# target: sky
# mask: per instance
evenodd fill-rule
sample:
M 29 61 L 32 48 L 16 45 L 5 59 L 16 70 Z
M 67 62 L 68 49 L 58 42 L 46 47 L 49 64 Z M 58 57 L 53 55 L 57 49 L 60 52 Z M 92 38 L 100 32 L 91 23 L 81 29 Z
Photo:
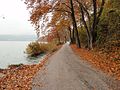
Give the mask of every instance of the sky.
M 29 18 L 30 14 L 29 16 L 29 12 L 30 11 L 26 10 L 26 6 L 23 1 L 19 0 L 0 0 L 0 36 L 1 34 L 4 35 L 2 34 L 13 35 L 32 35 L 34 34 L 35 36 L 35 32 L 33 26 L 32 28 L 32 24 L 30 24 Z M 3 18 L 4 17 L 6 18 Z

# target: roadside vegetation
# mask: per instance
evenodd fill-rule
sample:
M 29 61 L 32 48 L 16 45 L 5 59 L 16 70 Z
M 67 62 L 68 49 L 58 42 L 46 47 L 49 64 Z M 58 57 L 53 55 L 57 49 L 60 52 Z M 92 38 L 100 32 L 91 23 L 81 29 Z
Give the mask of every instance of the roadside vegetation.
M 26 5 L 28 6 L 28 8 L 31 12 L 30 20 L 31 22 L 35 27 L 38 36 L 39 38 L 39 32 L 44 32 L 42 33 L 48 32 L 46 35 L 48 42 L 55 40 L 59 43 L 69 41 L 71 45 L 72 44 L 75 44 L 78 49 L 80 48 L 92 54 L 93 51 L 97 56 L 98 54 L 97 59 L 99 59 L 99 53 L 101 57 L 105 56 L 104 62 L 108 63 L 109 61 L 112 66 L 114 61 L 117 64 L 114 66 L 119 68 L 115 70 L 112 70 L 116 73 L 120 71 L 120 22 L 120 0 L 55 0 L 49 1 L 43 0 L 37 1 L 29 0 L 24 0 Z M 44 27 L 40 27 L 40 25 L 39 21 L 43 21 L 42 25 L 46 26 L 45 31 L 44 29 L 43 31 Z M 49 14 L 52 14 L 51 19 L 49 19 Z M 85 54 L 88 55 L 89 58 L 89 54 Z M 100 62 L 103 63 L 103 61 Z
M 43 53 L 47 53 L 50 52 L 48 53 L 56 51 L 56 47 L 57 47 L 55 43 L 42 43 L 35 41 L 36 42 L 32 42 L 27 45 L 26 52 L 28 55 L 29 56 L 37 56 Z
M 24 0 L 25 4 L 29 7 L 28 8 L 31 12 L 30 20 L 31 22 L 35 27 L 38 36 L 39 38 L 39 32 L 41 32 L 45 34 L 45 32 L 49 32 L 46 35 L 48 41 L 57 40 L 57 42 L 61 43 L 62 42 L 70 41 L 71 44 L 77 44 L 75 45 L 79 48 L 85 48 L 89 50 L 95 50 L 99 52 L 99 51 L 110 57 L 111 56 L 113 57 L 112 60 L 120 60 L 120 13 L 120 1 L 118 0 L 66 0 L 61 0 L 63 1 L 55 0 L 49 1 L 43 0 L 36 2 L 38 1 L 28 0 Z M 45 27 L 40 27 L 40 25 L 39 21 L 45 21 L 41 24 L 45 26 L 46 24 L 46 28 L 44 30 L 43 28 Z M 50 21 L 49 19 L 49 14 L 52 14 Z

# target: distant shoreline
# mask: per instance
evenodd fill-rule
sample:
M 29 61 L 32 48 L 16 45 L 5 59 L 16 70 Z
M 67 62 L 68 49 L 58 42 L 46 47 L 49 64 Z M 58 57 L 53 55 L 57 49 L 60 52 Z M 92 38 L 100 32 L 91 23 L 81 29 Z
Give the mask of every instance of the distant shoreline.
M 33 41 L 37 39 L 38 38 L 34 35 L 0 35 L 0 41 Z

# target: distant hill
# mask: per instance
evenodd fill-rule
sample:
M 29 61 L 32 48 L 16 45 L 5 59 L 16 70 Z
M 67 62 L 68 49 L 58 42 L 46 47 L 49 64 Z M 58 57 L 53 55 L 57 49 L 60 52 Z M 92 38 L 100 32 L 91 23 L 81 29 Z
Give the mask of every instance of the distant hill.
M 35 35 L 0 35 L 0 41 L 32 41 L 37 39 Z

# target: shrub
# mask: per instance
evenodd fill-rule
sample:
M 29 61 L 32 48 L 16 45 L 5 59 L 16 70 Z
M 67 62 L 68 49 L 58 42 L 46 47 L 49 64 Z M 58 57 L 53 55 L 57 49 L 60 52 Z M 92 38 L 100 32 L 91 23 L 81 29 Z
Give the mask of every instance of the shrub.
M 98 26 L 97 35 L 97 42 L 95 42 L 99 45 L 103 45 L 101 46 L 105 45 L 105 47 L 118 46 L 119 48 L 120 42 L 120 16 L 117 11 L 113 10 L 110 10 L 107 14 L 107 15 L 102 18 Z
M 30 56 L 35 56 L 43 52 L 41 51 L 40 46 L 38 42 L 32 42 L 29 44 L 28 45 L 26 49 L 26 53 Z
M 36 42 L 33 42 L 29 43 L 26 49 L 26 54 L 27 52 L 28 56 L 36 56 L 42 54 L 40 53 L 45 53 L 53 51 L 56 49 L 56 44 L 54 43 L 42 43 Z
M 16 68 L 22 66 L 24 65 L 21 63 L 19 64 L 12 64 L 7 67 L 10 69 Z

